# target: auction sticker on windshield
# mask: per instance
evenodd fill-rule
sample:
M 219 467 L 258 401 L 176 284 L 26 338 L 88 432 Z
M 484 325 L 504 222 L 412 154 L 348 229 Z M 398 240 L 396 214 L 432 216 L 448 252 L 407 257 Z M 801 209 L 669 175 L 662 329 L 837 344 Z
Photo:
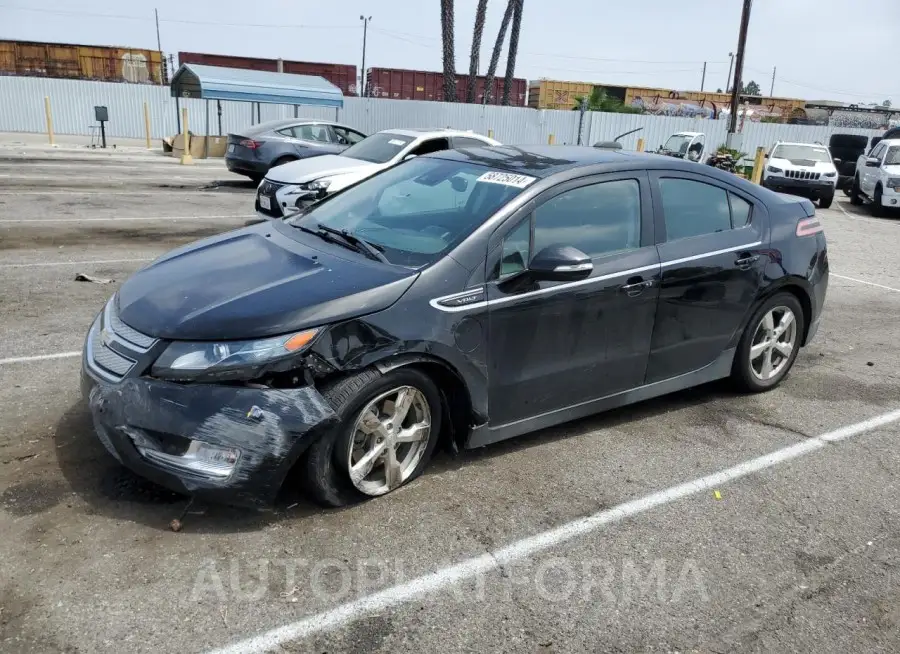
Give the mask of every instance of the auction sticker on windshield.
M 520 188 L 524 188 L 536 180 L 534 177 L 510 173 L 492 171 L 483 174 L 475 181 L 499 184 Z

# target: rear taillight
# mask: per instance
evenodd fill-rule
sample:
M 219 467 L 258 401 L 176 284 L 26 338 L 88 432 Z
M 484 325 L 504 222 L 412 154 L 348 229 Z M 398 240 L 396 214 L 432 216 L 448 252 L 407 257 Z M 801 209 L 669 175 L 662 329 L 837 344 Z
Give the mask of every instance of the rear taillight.
M 245 139 L 241 140 L 239 144 L 244 147 L 251 149 L 256 149 L 262 146 L 264 143 L 250 139 Z
M 825 231 L 818 218 L 816 216 L 799 220 L 796 229 L 796 235 L 800 237 L 810 236 Z

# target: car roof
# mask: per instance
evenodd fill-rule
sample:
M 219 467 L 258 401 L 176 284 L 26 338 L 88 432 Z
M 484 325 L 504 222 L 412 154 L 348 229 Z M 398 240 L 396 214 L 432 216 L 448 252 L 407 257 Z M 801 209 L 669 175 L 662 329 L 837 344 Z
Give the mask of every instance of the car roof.
M 695 169 L 698 164 L 671 157 L 630 151 L 605 149 L 583 146 L 549 145 L 527 146 L 512 146 L 502 145 L 442 151 L 425 155 L 427 157 L 461 161 L 469 161 L 496 168 L 538 177 L 547 177 L 572 168 L 591 166 L 602 164 L 617 164 L 623 168 L 662 167 L 673 169 Z
M 775 146 L 782 145 L 800 146 L 815 147 L 822 147 L 827 148 L 828 146 L 822 143 L 800 142 L 776 141 Z
M 306 124 L 319 124 L 336 126 L 341 127 L 347 127 L 347 126 L 333 121 L 309 118 L 299 118 L 281 119 L 272 120 L 254 124 L 245 130 L 245 132 L 252 130 L 258 133 L 263 131 L 272 130 L 276 130 L 288 126 Z
M 470 131 L 447 128 L 391 128 L 393 129 L 382 130 L 381 133 L 397 134 L 414 138 L 419 138 L 425 136 L 467 136 L 484 139 L 488 138 L 483 135 Z
M 890 147 L 896 146 L 900 146 L 900 138 L 896 138 L 898 139 L 883 139 L 878 143 L 885 143 Z

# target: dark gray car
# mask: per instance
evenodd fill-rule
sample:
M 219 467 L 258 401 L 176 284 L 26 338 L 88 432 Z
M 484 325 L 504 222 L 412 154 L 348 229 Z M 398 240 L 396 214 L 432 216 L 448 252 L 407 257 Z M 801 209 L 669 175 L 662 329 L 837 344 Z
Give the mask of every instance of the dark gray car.
M 317 121 L 294 118 L 265 122 L 251 127 L 238 134 L 229 134 L 225 159 L 228 170 L 248 177 L 257 182 L 262 179 L 270 168 L 293 161 L 325 154 L 336 154 L 365 138 L 365 134 L 347 126 L 326 121 Z

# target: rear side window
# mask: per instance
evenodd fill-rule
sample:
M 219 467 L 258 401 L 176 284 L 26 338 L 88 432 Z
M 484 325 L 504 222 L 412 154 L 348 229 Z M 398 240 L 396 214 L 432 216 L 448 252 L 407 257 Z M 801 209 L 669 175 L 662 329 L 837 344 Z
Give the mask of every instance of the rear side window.
M 324 142 L 329 142 L 328 130 L 327 126 L 321 125 L 300 125 L 293 127 L 293 130 L 295 138 L 311 141 Z
M 672 178 L 661 178 L 659 182 L 668 241 L 675 240 L 730 230 L 732 225 L 728 194 L 724 189 L 708 184 L 691 180 Z
M 454 148 L 470 148 L 487 147 L 488 144 L 478 139 L 467 137 L 454 137 Z
M 731 217 L 732 227 L 736 229 L 744 226 L 749 223 L 752 209 L 752 204 L 741 198 L 729 192 L 729 197 L 731 208 Z

